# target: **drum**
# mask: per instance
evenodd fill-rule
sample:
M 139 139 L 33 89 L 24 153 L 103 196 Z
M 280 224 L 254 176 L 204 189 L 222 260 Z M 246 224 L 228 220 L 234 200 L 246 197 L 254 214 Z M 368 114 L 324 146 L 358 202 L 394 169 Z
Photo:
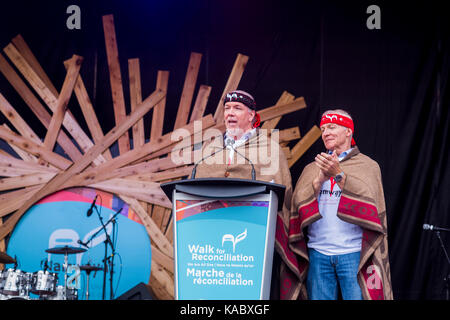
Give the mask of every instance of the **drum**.
M 45 300 L 78 300 L 78 290 L 76 289 L 71 289 L 67 288 L 67 292 L 65 294 L 64 286 L 60 285 L 58 285 L 56 289 L 56 294 L 50 297 L 46 297 Z
M 0 270 L 0 296 L 1 294 L 3 289 L 6 281 L 6 270 Z
M 58 279 L 58 275 L 55 273 L 50 273 L 47 271 L 40 270 L 34 273 L 33 272 L 32 285 L 31 292 L 40 296 L 47 295 L 56 295 L 56 288 Z
M 68 287 L 66 295 L 66 300 L 78 300 L 78 289 L 69 289 Z
M 25 273 L 18 269 L 9 269 L 2 272 L 2 285 L 3 287 L 1 293 L 5 295 L 13 296 L 17 296 L 22 294 L 23 289 L 26 283 Z

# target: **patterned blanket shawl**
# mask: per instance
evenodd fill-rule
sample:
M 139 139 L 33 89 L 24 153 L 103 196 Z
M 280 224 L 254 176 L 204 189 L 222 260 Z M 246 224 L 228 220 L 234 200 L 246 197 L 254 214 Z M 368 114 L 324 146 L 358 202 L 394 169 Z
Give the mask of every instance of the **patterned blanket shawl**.
M 361 254 L 357 277 L 364 299 L 373 300 L 393 299 L 390 275 L 390 268 L 388 255 L 386 210 L 380 168 L 376 162 L 363 154 L 356 147 L 339 163 L 346 176 L 346 180 L 339 203 L 337 216 L 344 221 L 359 225 L 363 230 Z M 292 196 L 291 212 L 287 215 L 280 212 L 278 216 L 275 247 L 282 258 L 280 294 L 281 299 L 307 299 L 305 283 L 309 262 L 306 240 L 307 226 L 321 218 L 318 207 L 318 202 L 314 195 L 312 184 L 313 179 L 317 176 L 319 170 L 314 163 L 310 163 L 304 169 L 298 181 Z

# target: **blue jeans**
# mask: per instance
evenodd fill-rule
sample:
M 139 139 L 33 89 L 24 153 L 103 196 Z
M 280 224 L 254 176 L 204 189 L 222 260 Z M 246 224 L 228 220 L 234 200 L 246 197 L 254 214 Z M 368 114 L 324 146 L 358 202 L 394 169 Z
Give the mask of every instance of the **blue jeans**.
M 310 248 L 309 253 L 310 263 L 307 278 L 307 291 L 309 299 L 314 300 L 338 300 L 338 282 L 340 287 L 343 300 L 362 300 L 362 292 L 357 280 L 357 274 L 360 257 L 360 252 L 340 255 L 335 255 L 329 256 L 322 254 L 315 250 Z

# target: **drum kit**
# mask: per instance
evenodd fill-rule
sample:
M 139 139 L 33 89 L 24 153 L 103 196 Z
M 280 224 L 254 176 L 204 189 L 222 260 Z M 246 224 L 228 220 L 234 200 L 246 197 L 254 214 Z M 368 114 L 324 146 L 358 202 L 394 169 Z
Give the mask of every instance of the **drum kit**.
M 58 285 L 58 274 L 50 272 L 46 269 L 30 273 L 17 269 L 17 260 L 5 253 L 0 251 L 0 263 L 7 264 L 15 263 L 15 267 L 3 270 L 0 270 L 0 300 L 31 300 L 35 299 L 42 300 L 78 300 L 78 289 L 68 285 L 68 279 L 67 275 L 68 265 L 68 255 L 82 253 L 87 249 L 65 246 L 52 248 L 45 250 L 47 253 L 64 255 L 64 285 Z M 86 291 L 86 300 L 89 300 L 89 278 L 90 272 L 103 270 L 104 269 L 94 265 L 87 264 L 78 266 L 81 271 L 85 271 L 87 276 Z M 38 298 L 32 298 L 32 294 L 38 296 Z

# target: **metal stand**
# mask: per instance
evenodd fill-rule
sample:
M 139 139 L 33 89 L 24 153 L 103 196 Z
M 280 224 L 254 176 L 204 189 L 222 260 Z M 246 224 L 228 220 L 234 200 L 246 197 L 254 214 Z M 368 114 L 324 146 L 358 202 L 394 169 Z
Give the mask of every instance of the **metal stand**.
M 446 296 L 446 300 L 450 300 L 450 274 L 443 278 L 445 284 Z M 445 248 L 444 244 L 440 235 L 440 231 L 437 230 L 436 232 L 436 236 L 438 237 L 440 244 L 441 247 L 444 252 L 446 258 L 449 265 L 450 267 L 450 259 L 448 254 Z
M 67 300 L 67 278 L 68 260 L 68 253 L 66 252 L 64 256 L 64 300 Z
M 86 285 L 86 300 L 89 300 L 89 285 L 90 271 L 86 271 L 86 278 L 87 276 Z
M 102 296 L 102 300 L 105 300 L 106 286 L 106 275 L 109 269 L 110 277 L 110 299 L 112 300 L 114 296 L 113 289 L 114 258 L 115 256 L 115 248 L 114 244 L 109 235 L 106 229 L 106 227 L 109 223 L 113 223 L 113 238 L 114 240 L 115 233 L 116 217 L 122 210 L 122 208 L 115 213 L 104 225 L 103 220 L 96 206 L 94 206 L 98 217 L 101 224 L 102 228 L 92 235 L 90 239 L 86 242 L 86 246 L 96 237 L 99 232 L 103 230 L 106 238 L 104 242 L 105 246 L 105 252 L 103 261 L 103 272 L 104 270 L 103 279 Z M 111 248 L 111 253 L 108 257 L 108 244 Z M 110 266 L 108 270 L 108 268 L 108 262 Z

